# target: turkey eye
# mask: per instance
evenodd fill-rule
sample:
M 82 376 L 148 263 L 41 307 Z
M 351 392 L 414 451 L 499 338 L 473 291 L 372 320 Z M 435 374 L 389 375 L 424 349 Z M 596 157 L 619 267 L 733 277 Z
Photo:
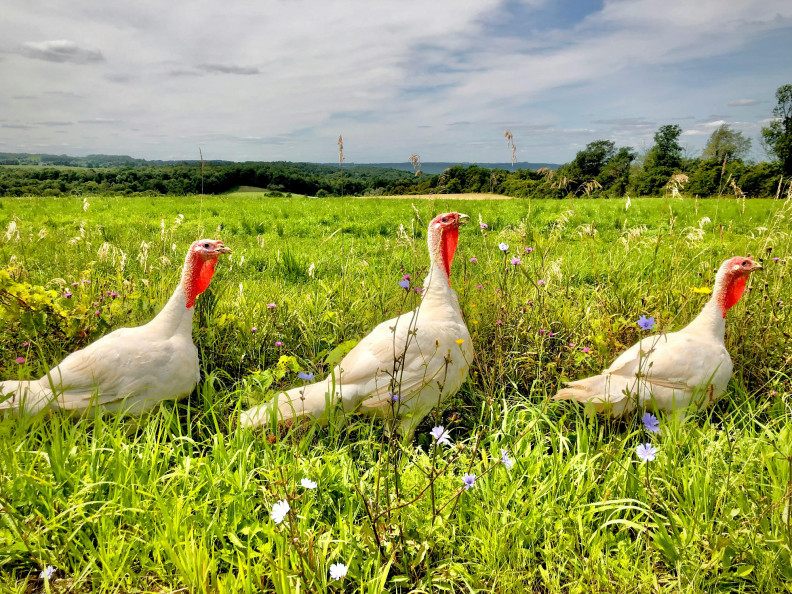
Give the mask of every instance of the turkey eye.
M 210 247 L 208 243 L 206 243 L 203 245 L 205 246 L 203 247 L 208 249 Z
M 447 218 L 445 216 L 442 220 L 442 222 L 445 222 L 443 223 L 447 222 Z
M 747 266 L 748 264 L 748 262 L 747 261 L 743 261 L 742 264 L 743 266 Z

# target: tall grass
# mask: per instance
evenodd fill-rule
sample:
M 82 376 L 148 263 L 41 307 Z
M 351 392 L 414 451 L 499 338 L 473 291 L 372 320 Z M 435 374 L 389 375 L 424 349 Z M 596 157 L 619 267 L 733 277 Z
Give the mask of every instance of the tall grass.
M 50 414 L 0 420 L 0 584 L 5 591 L 24 592 L 33 587 L 62 591 L 153 592 L 325 591 L 776 592 L 789 589 L 792 542 L 792 392 L 788 310 L 791 206 L 787 201 L 694 201 L 633 200 L 627 211 L 622 201 L 454 201 L 276 199 L 203 197 L 202 234 L 218 235 L 234 250 L 198 302 L 194 337 L 201 356 L 202 382 L 186 402 L 165 405 L 139 421 L 106 415 L 93 420 Z M 184 249 L 198 235 L 199 199 L 95 197 L 86 212 L 80 199 L 7 199 L 2 202 L 0 238 L 0 263 L 16 285 L 0 287 L 49 298 L 34 312 L 2 304 L 2 377 L 36 377 L 62 356 L 116 327 L 144 322 L 162 305 L 176 285 Z M 327 373 L 339 353 L 381 321 L 417 305 L 419 296 L 396 285 L 405 273 L 419 279 L 426 271 L 425 227 L 435 213 L 455 209 L 488 226 L 462 230 L 452 277 L 477 350 L 469 381 L 459 394 L 427 418 L 412 443 L 392 443 L 381 422 L 335 415 L 327 426 L 303 425 L 277 432 L 240 430 L 234 421 L 240 409 L 270 397 L 273 390 L 299 384 L 297 370 Z M 765 268 L 727 320 L 727 344 L 736 366 L 729 392 L 711 409 L 680 422 L 662 417 L 656 461 L 641 463 L 634 448 L 650 439 L 636 419 L 614 422 L 588 417 L 577 407 L 548 401 L 563 380 L 596 372 L 638 338 L 637 316 L 653 315 L 662 329 L 675 330 L 691 320 L 709 297 L 692 289 L 709 286 L 722 259 L 747 252 L 764 259 Z M 435 446 L 428 430 L 442 423 L 451 433 L 452 446 Z M 287 499 L 292 510 L 279 525 L 269 516 L 274 503 Z M 331 580 L 329 566 L 341 562 L 350 568 L 345 580 Z M 48 564 L 57 569 L 50 581 L 37 577 Z M 475 474 L 473 488 L 464 491 L 461 476 Z M 501 463 L 503 448 L 516 463 L 510 469 Z M 316 480 L 317 489 L 302 488 L 301 478 Z

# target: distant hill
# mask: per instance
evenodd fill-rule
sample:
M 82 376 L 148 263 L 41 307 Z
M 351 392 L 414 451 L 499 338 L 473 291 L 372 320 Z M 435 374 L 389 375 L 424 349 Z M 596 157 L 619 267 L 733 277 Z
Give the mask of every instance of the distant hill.
M 43 166 L 60 166 L 98 168 L 169 166 L 178 165 L 194 165 L 201 162 L 195 159 L 173 160 L 146 160 L 123 155 L 113 155 L 97 154 L 80 157 L 65 155 L 18 153 L 0 153 L 0 165 Z M 424 174 L 431 175 L 442 173 L 446 169 L 455 165 L 467 166 L 473 164 L 483 168 L 513 171 L 524 169 L 536 170 L 545 167 L 555 170 L 560 164 L 546 163 L 516 162 L 513 166 L 510 162 L 504 163 L 439 162 L 427 162 L 422 164 L 421 169 Z M 348 162 L 343 165 L 344 170 L 352 168 L 360 170 L 393 169 L 401 171 L 412 172 L 414 167 L 408 162 L 382 163 L 354 163 Z M 272 162 L 250 161 L 238 162 L 223 160 L 205 161 L 207 166 L 215 165 L 274 163 L 286 164 L 282 161 Z M 338 168 L 336 163 L 307 163 L 311 164 Z
M 524 169 L 536 170 L 546 167 L 555 171 L 561 164 L 545 163 L 521 162 L 515 162 L 513 166 L 511 162 L 501 163 L 467 162 L 425 162 L 421 164 L 421 171 L 425 174 L 433 175 L 438 174 L 455 165 L 461 165 L 466 167 L 470 165 L 477 165 L 478 167 L 490 169 L 504 169 L 510 171 L 514 171 Z M 408 162 L 400 163 L 372 163 L 367 165 L 378 167 L 397 169 L 404 171 L 413 171 L 412 165 Z

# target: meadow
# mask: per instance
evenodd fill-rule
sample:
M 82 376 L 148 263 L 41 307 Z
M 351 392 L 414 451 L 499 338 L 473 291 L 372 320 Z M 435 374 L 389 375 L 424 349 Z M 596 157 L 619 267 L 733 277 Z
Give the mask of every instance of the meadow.
M 602 200 L 511 200 L 278 198 L 242 193 L 221 196 L 2 198 L 0 211 L 0 377 L 38 377 L 64 356 L 115 328 L 147 322 L 165 302 L 178 283 L 186 248 L 197 237 L 221 238 L 234 252 L 220 260 L 211 288 L 198 299 L 193 335 L 201 357 L 202 381 L 189 399 L 164 405 L 137 421 L 108 414 L 89 419 L 50 413 L 0 419 L 0 591 L 7 592 L 575 592 L 792 592 L 792 358 L 789 268 L 792 258 L 792 200 L 664 199 Z M 452 210 L 469 214 L 473 223 L 462 229 L 451 277 L 477 351 L 469 379 L 461 391 L 425 420 L 410 443 L 391 438 L 380 421 L 336 414 L 327 425 L 304 424 L 275 432 L 240 429 L 235 420 L 239 411 L 299 382 L 297 372 L 326 373 L 341 353 L 381 321 L 417 306 L 421 295 L 398 284 L 407 273 L 416 287 L 427 270 L 426 227 L 435 214 Z M 711 409 L 679 420 L 660 415 L 660 434 L 647 434 L 638 415 L 618 422 L 589 416 L 571 403 L 549 401 L 564 381 L 598 372 L 640 336 L 639 315 L 653 316 L 660 330 L 676 330 L 692 320 L 706 301 L 718 265 L 728 257 L 751 254 L 765 264 L 727 320 L 727 345 L 736 366 L 729 390 Z M 450 430 L 452 445 L 437 447 L 428 432 L 438 424 Z M 635 448 L 649 441 L 659 450 L 655 461 L 641 462 Z M 281 523 L 272 520 L 273 505 L 286 499 L 292 509 Z M 332 579 L 330 565 L 347 565 L 346 578 Z M 462 475 L 477 475 L 472 489 L 463 490 Z

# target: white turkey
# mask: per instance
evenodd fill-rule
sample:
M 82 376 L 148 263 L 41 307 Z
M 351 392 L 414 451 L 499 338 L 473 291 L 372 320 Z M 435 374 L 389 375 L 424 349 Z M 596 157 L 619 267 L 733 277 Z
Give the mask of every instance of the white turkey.
M 554 400 L 572 400 L 593 405 L 595 411 L 619 417 L 634 410 L 636 406 L 665 411 L 684 411 L 691 404 L 697 408 L 705 408 L 724 394 L 732 374 L 733 364 L 724 342 L 726 313 L 741 299 L 749 274 L 762 267 L 750 258 L 734 257 L 722 263 L 718 270 L 711 298 L 697 317 L 686 327 L 676 332 L 646 336 L 621 355 L 599 375 L 571 382 L 554 396 Z
M 0 410 L 20 410 L 31 413 L 47 408 L 74 411 L 93 410 L 96 405 L 107 411 L 118 411 L 128 414 L 138 414 L 165 400 L 177 399 L 190 393 L 199 380 L 199 364 L 197 350 L 192 340 L 192 322 L 195 300 L 210 284 L 219 255 L 232 253 L 221 241 L 205 239 L 193 242 L 186 257 L 180 284 L 162 310 L 148 323 L 142 326 L 118 329 L 66 357 L 63 361 L 38 380 L 30 381 L 11 380 L 0 382 Z
M 417 309 L 380 324 L 345 356 L 328 377 L 316 383 L 294 388 L 277 396 L 274 400 L 241 413 L 240 424 L 248 427 L 264 425 L 274 420 L 286 421 L 303 416 L 322 419 L 338 401 L 345 411 L 398 419 L 397 429 L 405 436 L 411 436 L 419 422 L 437 405 L 458 390 L 466 379 L 473 352 L 470 335 L 462 316 L 457 296 L 450 286 L 450 271 L 458 240 L 459 226 L 467 221 L 467 215 L 453 212 L 436 216 L 428 226 L 428 245 L 431 262 L 420 304 Z

